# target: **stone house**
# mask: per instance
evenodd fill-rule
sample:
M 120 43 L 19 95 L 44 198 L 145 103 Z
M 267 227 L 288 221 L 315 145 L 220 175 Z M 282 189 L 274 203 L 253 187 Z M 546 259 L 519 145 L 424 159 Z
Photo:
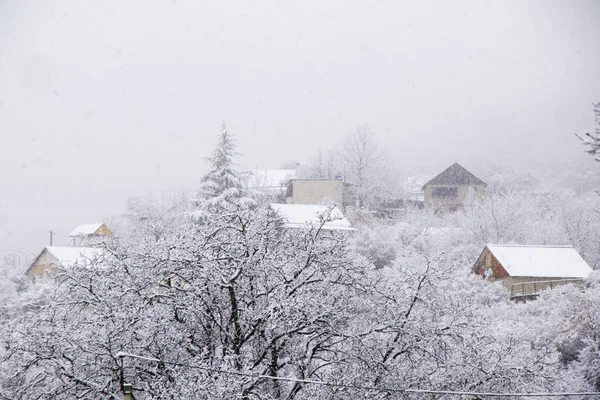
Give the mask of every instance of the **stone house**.
M 427 207 L 432 207 L 441 212 L 455 211 L 462 208 L 471 190 L 482 197 L 487 184 L 456 162 L 455 163 L 423 185 L 422 189 L 424 193 L 424 202 Z

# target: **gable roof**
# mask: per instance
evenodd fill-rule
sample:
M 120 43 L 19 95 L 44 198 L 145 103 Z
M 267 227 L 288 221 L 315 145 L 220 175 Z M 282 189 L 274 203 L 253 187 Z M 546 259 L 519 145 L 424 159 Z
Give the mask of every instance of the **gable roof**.
M 482 185 L 487 186 L 485 182 L 484 182 L 459 164 L 455 162 L 455 163 L 423 185 L 422 191 L 426 189 L 424 188 L 429 185 Z
M 325 223 L 322 228 L 328 230 L 355 230 L 344 216 L 342 212 L 336 207 L 331 208 L 330 206 L 322 205 L 288 204 L 271 204 L 270 207 L 278 213 L 284 221 L 284 226 L 288 228 L 305 228 L 320 225 L 320 216 L 326 216 L 330 209 L 331 211 L 329 215 L 332 220 Z
M 56 263 L 70 267 L 76 264 L 82 265 L 89 260 L 97 258 L 103 254 L 103 250 L 99 248 L 81 247 L 46 246 L 30 263 L 25 273 L 26 275 L 45 252 L 47 253 L 56 259 Z
M 517 277 L 549 277 L 572 278 L 585 278 L 592 273 L 592 269 L 573 247 L 567 246 L 532 246 L 502 245 L 488 244 L 486 247 L 498 261 L 510 276 Z
M 91 235 L 95 234 L 102 225 L 105 225 L 101 222 L 99 223 L 83 224 L 79 225 L 73 230 L 69 236 L 71 237 L 78 236 L 84 236 Z

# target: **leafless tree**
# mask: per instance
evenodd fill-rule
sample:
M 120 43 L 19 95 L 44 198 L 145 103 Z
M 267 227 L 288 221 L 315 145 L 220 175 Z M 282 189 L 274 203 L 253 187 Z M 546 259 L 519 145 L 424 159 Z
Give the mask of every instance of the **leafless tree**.
M 583 143 L 587 147 L 586 152 L 594 156 L 596 161 L 600 162 L 600 157 L 598 157 L 600 154 L 600 102 L 593 104 L 594 119 L 596 123 L 596 129 L 592 132 L 587 132 L 584 136 L 576 135 Z
M 368 206 L 367 202 L 370 194 L 376 181 L 376 167 L 382 156 L 381 151 L 374 134 L 366 123 L 357 127 L 357 129 L 347 135 L 343 144 L 339 149 L 340 155 L 343 161 L 347 179 L 355 186 L 355 192 L 358 207 L 364 207 Z

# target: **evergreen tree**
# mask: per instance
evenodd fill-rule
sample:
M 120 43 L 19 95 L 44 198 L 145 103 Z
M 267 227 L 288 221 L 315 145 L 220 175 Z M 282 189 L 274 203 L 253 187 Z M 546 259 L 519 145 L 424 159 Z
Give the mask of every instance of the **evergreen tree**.
M 228 133 L 225 122 L 223 120 L 222 127 L 217 146 L 211 155 L 205 159 L 210 164 L 210 169 L 206 175 L 201 180 L 202 184 L 197 196 L 205 210 L 215 207 L 222 206 L 227 203 L 233 203 L 244 198 L 244 189 L 242 179 L 240 175 L 235 169 L 234 157 L 237 153 L 236 148 L 235 138 Z

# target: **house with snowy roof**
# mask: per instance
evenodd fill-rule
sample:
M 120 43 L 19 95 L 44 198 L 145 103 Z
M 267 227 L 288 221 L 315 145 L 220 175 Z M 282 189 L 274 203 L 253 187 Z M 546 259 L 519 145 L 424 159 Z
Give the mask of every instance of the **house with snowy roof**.
M 320 227 L 324 230 L 355 231 L 350 222 L 338 208 L 334 206 L 300 204 L 271 204 L 270 207 L 281 217 L 282 223 L 285 228 L 298 229 L 309 229 L 315 227 Z
M 491 281 L 501 281 L 510 294 L 510 299 L 522 299 L 535 298 L 543 290 L 570 283 L 581 284 L 592 273 L 592 269 L 574 248 L 570 246 L 532 246 L 487 244 L 473 266 L 473 272 Z
M 423 185 L 424 201 L 426 206 L 432 207 L 441 212 L 455 211 L 462 208 L 467 198 L 470 191 L 474 191 L 478 195 L 482 196 L 487 184 L 459 164 L 455 163 Z
M 83 266 L 99 257 L 104 253 L 102 249 L 98 248 L 82 247 L 73 247 L 47 246 L 31 261 L 24 275 L 31 277 L 38 277 L 67 268 L 71 268 L 77 266 Z
M 69 235 L 72 239 L 74 246 L 94 245 L 106 241 L 113 234 L 104 223 L 100 222 L 98 223 L 82 224 L 77 226 Z

